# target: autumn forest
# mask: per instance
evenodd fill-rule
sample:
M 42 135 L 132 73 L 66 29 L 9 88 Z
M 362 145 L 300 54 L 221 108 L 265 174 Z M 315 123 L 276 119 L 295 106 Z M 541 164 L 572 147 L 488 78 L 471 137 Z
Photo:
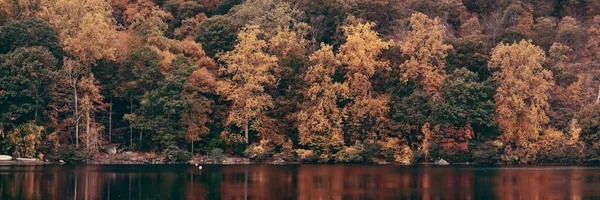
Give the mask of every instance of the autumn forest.
M 442 158 L 450 162 L 531 164 L 536 163 L 588 163 L 600 161 L 600 0 L 212 0 L 0 0 L 0 154 L 53 161 L 86 162 L 115 148 L 124 151 L 153 153 L 165 161 L 186 162 L 193 155 L 207 155 L 217 163 L 223 156 L 248 158 L 257 161 L 281 160 L 286 162 L 351 163 L 391 162 L 404 163 L 430 162 Z

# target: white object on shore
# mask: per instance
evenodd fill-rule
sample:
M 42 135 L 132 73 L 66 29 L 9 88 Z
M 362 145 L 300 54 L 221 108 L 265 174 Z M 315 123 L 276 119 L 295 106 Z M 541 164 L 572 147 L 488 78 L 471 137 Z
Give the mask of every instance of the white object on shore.
M 0 155 L 0 161 L 11 161 L 12 159 L 12 157 L 7 155 Z
M 60 164 L 64 164 L 66 162 L 62 160 L 59 160 L 59 161 Z
M 17 158 L 18 161 L 27 162 L 34 162 L 38 160 L 34 158 L 33 158 Z
M 202 169 L 202 166 L 197 167 L 200 169 Z
M 443 159 L 441 159 L 435 162 L 434 163 L 434 164 L 439 165 L 449 165 L 449 163 Z
M 196 166 L 198 166 L 197 162 L 195 165 Z

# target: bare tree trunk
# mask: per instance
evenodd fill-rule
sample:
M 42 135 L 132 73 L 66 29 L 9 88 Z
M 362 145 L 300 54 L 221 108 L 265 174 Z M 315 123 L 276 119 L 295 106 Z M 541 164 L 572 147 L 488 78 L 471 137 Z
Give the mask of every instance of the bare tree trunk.
M 112 98 L 111 98 L 109 110 L 109 131 L 108 129 L 109 133 L 109 142 L 112 143 L 112 114 L 113 114 L 112 112 L 113 102 Z
M 78 107 L 78 97 L 77 93 L 76 80 L 73 81 L 74 97 L 75 115 L 76 121 L 75 125 L 76 135 L 75 142 L 76 140 L 76 147 L 79 147 L 79 141 L 78 143 L 79 137 L 79 121 L 80 119 Z
M 246 120 L 244 125 L 245 141 L 247 145 L 249 141 L 249 125 L 248 120 Z
M 597 95 L 596 104 L 599 104 L 600 102 L 600 86 L 599 84 L 598 94 Z
M 74 97 L 74 107 L 75 111 L 74 115 L 75 119 L 75 139 L 76 147 L 79 147 L 79 124 L 80 118 L 78 104 L 77 82 L 78 82 L 79 75 L 77 71 L 76 67 L 78 67 L 76 63 L 72 62 L 67 62 L 66 61 L 65 66 L 66 73 L 69 79 L 70 84 L 73 89 Z

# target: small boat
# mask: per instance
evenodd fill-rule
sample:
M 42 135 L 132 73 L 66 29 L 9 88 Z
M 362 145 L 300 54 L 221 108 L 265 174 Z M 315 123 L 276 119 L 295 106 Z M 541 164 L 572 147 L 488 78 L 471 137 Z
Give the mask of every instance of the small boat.
M 34 158 L 33 158 L 17 158 L 17 161 L 28 162 L 34 162 L 38 160 Z
M 11 161 L 12 159 L 12 157 L 7 155 L 0 155 L 0 161 Z

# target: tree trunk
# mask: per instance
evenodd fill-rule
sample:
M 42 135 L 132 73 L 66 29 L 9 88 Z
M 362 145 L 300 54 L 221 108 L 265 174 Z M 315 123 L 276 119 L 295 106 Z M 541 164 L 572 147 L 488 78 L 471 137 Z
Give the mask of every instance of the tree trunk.
M 78 128 L 80 118 L 79 114 L 78 105 L 78 98 L 77 91 L 76 80 L 73 80 L 72 86 L 73 86 L 74 91 L 75 117 L 76 121 L 75 126 L 76 137 L 75 139 L 76 143 L 76 147 L 79 147 L 79 141 L 78 143 L 79 135 L 79 126 Z
M 191 151 L 193 157 L 194 154 L 194 142 L 192 139 L 191 146 Z
M 139 147 L 137 148 L 141 149 L 142 148 L 142 144 L 143 136 L 142 138 L 143 134 L 143 132 L 141 129 L 139 135 L 140 133 L 139 137 L 140 139 L 139 143 Z
M 113 114 L 112 112 L 113 102 L 112 98 L 111 98 L 109 110 L 109 129 L 108 127 L 109 135 L 109 142 L 112 143 L 112 114 Z
M 132 123 L 130 120 L 129 124 L 130 134 L 130 148 L 132 148 L 132 143 L 133 145 L 132 141 L 133 141 L 132 137 L 133 137 Z M 132 98 L 130 95 L 130 114 L 134 114 L 132 112 Z
M 596 104 L 599 104 L 600 102 L 600 86 L 599 84 L 598 94 L 597 95 Z
M 249 133 L 247 132 L 249 132 L 248 128 L 249 130 L 248 120 L 246 120 L 244 125 L 245 141 L 247 145 L 249 141 Z
M 89 152 L 90 148 L 89 148 L 90 146 L 90 130 L 89 132 L 90 128 L 90 111 L 87 111 L 86 114 L 86 148 Z

